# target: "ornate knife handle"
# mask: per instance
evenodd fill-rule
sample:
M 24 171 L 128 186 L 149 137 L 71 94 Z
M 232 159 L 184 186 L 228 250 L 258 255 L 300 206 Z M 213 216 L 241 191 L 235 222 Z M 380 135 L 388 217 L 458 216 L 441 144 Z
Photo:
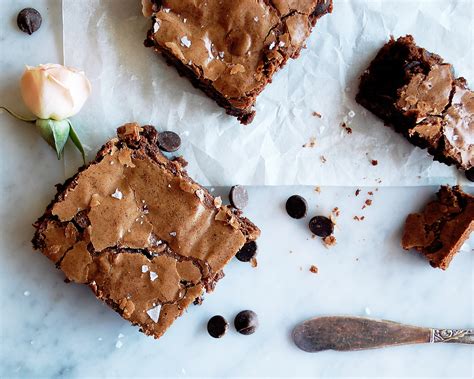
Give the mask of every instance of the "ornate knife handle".
M 430 329 L 431 334 L 430 337 L 430 343 L 455 343 L 474 344 L 474 329 Z

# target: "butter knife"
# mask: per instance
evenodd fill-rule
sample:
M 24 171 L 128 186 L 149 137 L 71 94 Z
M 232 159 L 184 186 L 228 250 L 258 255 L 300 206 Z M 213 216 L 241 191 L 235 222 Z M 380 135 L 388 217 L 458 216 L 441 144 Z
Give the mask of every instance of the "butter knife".
M 299 348 L 307 352 L 317 352 L 327 350 L 347 351 L 379 348 L 399 345 L 429 343 L 453 343 L 474 344 L 474 329 L 435 329 L 401 324 L 396 322 L 359 317 L 329 316 L 331 317 L 319 317 L 308 320 L 296 326 L 293 332 L 293 340 Z

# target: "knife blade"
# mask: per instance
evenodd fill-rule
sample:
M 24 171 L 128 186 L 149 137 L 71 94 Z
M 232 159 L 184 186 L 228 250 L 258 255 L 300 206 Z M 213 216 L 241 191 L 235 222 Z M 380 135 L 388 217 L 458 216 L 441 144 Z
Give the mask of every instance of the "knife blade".
M 313 318 L 297 325 L 293 331 L 293 340 L 299 348 L 307 352 L 317 352 L 327 350 L 347 351 L 380 348 L 389 346 L 424 343 L 452 342 L 474 344 L 474 329 L 436 329 L 406 325 L 390 321 L 351 316 L 330 316 Z

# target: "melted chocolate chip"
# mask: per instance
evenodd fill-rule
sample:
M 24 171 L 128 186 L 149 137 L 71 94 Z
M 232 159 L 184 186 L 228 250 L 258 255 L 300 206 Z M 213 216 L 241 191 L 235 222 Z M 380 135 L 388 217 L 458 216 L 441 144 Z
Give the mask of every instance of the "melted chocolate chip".
M 224 336 L 228 329 L 229 324 L 228 323 L 224 317 L 219 315 L 216 315 L 211 318 L 208 322 L 207 327 L 208 332 L 212 337 L 216 338 L 220 338 Z
M 292 195 L 294 196 L 289 197 L 286 203 L 286 210 L 289 216 L 296 219 L 300 219 L 306 216 L 307 212 L 307 203 L 305 199 L 301 196 L 297 195 Z
M 237 208 L 238 209 L 242 209 L 246 207 L 248 203 L 248 193 L 245 187 L 238 185 L 231 187 L 231 189 L 229 195 L 229 199 L 233 207 Z
M 17 20 L 17 24 L 20 30 L 30 35 L 37 31 L 41 27 L 42 21 L 42 17 L 40 13 L 36 9 L 32 8 L 25 8 L 18 13 Z
M 166 152 L 174 152 L 178 150 L 180 148 L 181 144 L 181 139 L 179 135 L 171 131 L 165 131 L 158 134 L 157 142 L 160 149 Z
M 259 324 L 257 314 L 250 310 L 246 310 L 239 312 L 236 316 L 234 321 L 234 325 L 237 331 L 242 334 L 247 335 L 253 334 L 256 330 Z
M 252 260 L 257 254 L 258 247 L 255 241 L 251 241 L 247 243 L 237 252 L 236 257 L 239 261 L 244 262 L 248 262 Z
M 474 182 L 474 167 L 472 168 L 471 168 L 465 171 L 465 175 L 466 177 L 469 181 Z
M 314 234 L 320 237 L 327 237 L 331 235 L 333 233 L 334 229 L 334 223 L 328 218 L 324 216 L 315 216 L 310 220 L 309 224 L 309 228 L 313 234 Z

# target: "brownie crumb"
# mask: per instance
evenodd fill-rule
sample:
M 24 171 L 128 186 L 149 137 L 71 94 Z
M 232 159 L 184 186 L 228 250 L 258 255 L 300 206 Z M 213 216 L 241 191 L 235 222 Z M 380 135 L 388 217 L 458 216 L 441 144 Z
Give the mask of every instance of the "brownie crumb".
M 368 194 L 369 196 L 373 196 L 373 192 L 371 191 L 369 191 Z
M 336 245 L 336 238 L 332 235 L 325 237 L 322 240 L 325 247 L 328 248 Z
M 202 305 L 203 301 L 204 300 L 202 296 L 200 296 L 196 298 L 193 303 L 195 305 Z
M 371 163 L 373 166 L 377 166 L 378 165 L 378 161 L 373 159 L 372 158 Z
M 321 119 L 322 117 L 322 116 L 319 112 L 313 111 L 312 114 L 313 116 Z
M 314 191 L 317 193 L 321 193 L 321 189 L 318 185 L 317 187 L 315 187 Z
M 255 257 L 251 259 L 250 262 L 251 266 L 254 268 L 256 268 L 258 265 L 257 259 Z
M 372 205 L 372 200 L 370 199 L 366 199 L 365 204 L 368 206 Z
M 314 137 L 310 137 L 309 141 L 302 146 L 304 148 L 314 148 L 316 145 L 316 138 Z
M 345 131 L 348 133 L 346 134 L 352 134 L 352 128 L 349 127 L 346 123 L 347 122 L 342 122 L 341 125 L 342 128 L 346 130 Z
M 363 221 L 365 218 L 365 216 L 354 216 L 353 219 L 357 221 Z
M 312 273 L 317 274 L 318 272 L 319 271 L 317 266 L 313 265 L 312 264 L 309 270 Z

